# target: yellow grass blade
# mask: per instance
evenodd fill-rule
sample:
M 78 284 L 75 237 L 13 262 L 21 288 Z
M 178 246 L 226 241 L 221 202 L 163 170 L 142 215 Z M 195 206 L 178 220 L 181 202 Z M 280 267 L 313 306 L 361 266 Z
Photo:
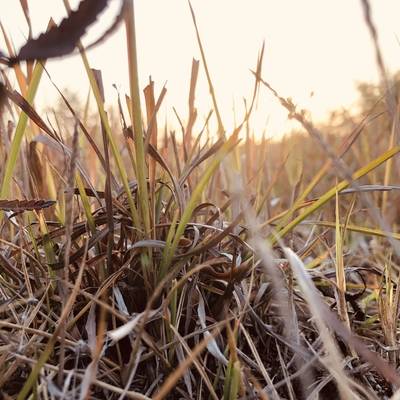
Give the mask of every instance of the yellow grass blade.
M 379 229 L 363 227 L 355 225 L 349 224 L 348 225 L 340 224 L 341 229 L 346 228 L 346 230 L 361 233 L 365 235 L 371 236 L 375 236 L 379 237 L 388 238 L 390 237 L 397 240 L 400 240 L 400 235 L 399 233 L 383 231 Z M 336 223 L 327 221 L 309 221 L 314 225 L 336 228 Z
M 302 214 L 298 216 L 275 234 L 270 236 L 269 239 L 272 244 L 276 243 L 278 239 L 282 238 L 310 215 L 319 209 L 336 195 L 336 192 L 340 192 L 350 186 L 350 182 L 347 180 L 343 180 L 338 184 L 323 195 L 315 202 L 310 206 L 304 210 Z M 383 153 L 383 154 L 355 172 L 352 176 L 352 180 L 357 180 L 364 176 L 375 169 L 400 152 L 400 146 L 396 146 L 391 149 Z
M 343 238 L 342 234 L 343 230 L 340 224 L 339 196 L 336 191 L 335 213 L 336 215 L 335 239 L 336 251 L 336 261 L 335 265 L 336 269 L 337 299 L 338 314 L 341 319 L 347 326 L 350 330 L 350 323 L 348 315 L 347 304 L 345 296 L 346 292 L 346 281 L 344 261 L 343 252 Z

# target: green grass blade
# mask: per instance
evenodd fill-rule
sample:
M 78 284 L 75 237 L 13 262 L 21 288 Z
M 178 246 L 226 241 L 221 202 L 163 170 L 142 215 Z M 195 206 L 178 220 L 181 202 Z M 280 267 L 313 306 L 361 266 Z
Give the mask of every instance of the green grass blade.
M 150 217 L 149 197 L 147 185 L 147 173 L 148 169 L 146 164 L 143 138 L 144 134 L 141 114 L 141 110 L 139 88 L 138 69 L 136 43 L 135 21 L 134 14 L 134 7 L 133 0 L 129 0 L 126 15 L 126 28 L 127 44 L 129 68 L 132 120 L 135 138 L 136 172 L 137 173 L 139 202 L 142 215 L 146 237 L 150 239 L 150 232 L 151 228 Z
M 173 256 L 178 246 L 179 241 L 185 230 L 185 228 L 190 219 L 204 192 L 209 181 L 216 171 L 224 157 L 233 150 L 233 149 L 237 143 L 237 135 L 233 134 L 224 144 L 215 155 L 204 172 L 202 177 L 194 190 L 190 199 L 184 211 L 175 233 L 174 239 L 170 247 L 165 247 L 163 255 L 159 279 L 162 279 L 165 275 L 169 266 L 170 266 Z
M 119 150 L 113 136 L 108 118 L 105 111 L 99 89 L 95 77 L 91 68 L 85 51 L 81 43 L 79 41 L 78 46 L 90 85 L 95 98 L 100 117 L 109 140 L 112 152 L 116 162 L 117 166 L 128 201 L 133 222 L 140 232 L 140 220 L 132 194 L 129 185 L 128 176 Z M 68 0 L 64 0 L 64 4 L 68 12 L 72 12 Z
M 100 116 L 103 125 L 110 143 L 111 149 L 116 162 L 123 186 L 127 196 L 132 218 L 133 222 L 136 227 L 141 227 L 140 220 L 129 185 L 127 172 L 124 165 L 120 152 L 113 136 L 108 118 L 104 109 L 98 86 L 93 73 L 90 67 L 86 54 L 82 48 L 81 50 L 81 55 L 90 83 L 96 102 Z
M 27 127 L 28 118 L 27 113 L 21 112 L 9 153 L 6 164 L 0 191 L 0 199 L 5 199 L 9 194 L 11 181 L 20 151 L 23 138 Z M 37 62 L 34 69 L 32 77 L 28 90 L 26 99 L 29 104 L 32 105 L 39 86 L 40 81 L 43 71 L 44 64 L 41 62 Z M 3 217 L 3 212 L 0 212 L 0 222 Z
M 80 197 L 82 202 L 86 218 L 91 232 L 94 234 L 96 233 L 96 227 L 93 215 L 92 214 L 91 210 L 89 197 L 87 196 L 82 178 L 79 172 L 76 172 L 75 180 L 78 188 Z

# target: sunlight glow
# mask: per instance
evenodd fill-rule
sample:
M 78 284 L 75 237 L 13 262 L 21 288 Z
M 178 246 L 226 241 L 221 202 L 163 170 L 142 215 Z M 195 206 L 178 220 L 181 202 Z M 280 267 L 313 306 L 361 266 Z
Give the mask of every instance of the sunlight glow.
M 356 82 L 377 81 L 378 77 L 372 46 L 359 1 L 337 0 L 333 2 L 317 0 L 298 1 L 292 0 L 192 0 L 226 128 L 233 129 L 235 113 L 238 119 L 243 115 L 243 98 L 250 98 L 254 80 L 250 70 L 255 68 L 257 56 L 264 40 L 266 45 L 263 76 L 282 96 L 293 98 L 294 102 L 310 110 L 314 120 L 323 120 L 331 110 L 343 107 L 350 108 L 357 99 Z M 200 58 L 188 4 L 181 0 L 142 0 L 135 2 L 139 61 L 142 89 L 147 84 L 150 74 L 155 81 L 157 94 L 167 80 L 168 93 L 160 119 L 168 114 L 171 120 L 173 105 L 184 120 L 187 113 L 187 102 L 192 58 Z M 90 51 L 88 56 L 93 67 L 102 70 L 108 104 L 116 104 L 113 83 L 128 93 L 128 80 L 124 28 L 120 27 L 103 45 Z M 372 9 L 387 67 L 392 72 L 397 70 L 400 50 L 397 39 L 400 35 L 398 20 L 400 13 L 400 3 L 395 0 L 372 1 Z M 272 96 L 263 89 L 258 101 L 258 111 L 253 124 L 259 136 L 266 127 L 269 136 L 282 135 L 295 125 L 287 121 L 287 114 Z M 79 57 L 75 56 L 49 62 L 48 69 L 53 79 L 59 87 L 77 91 L 84 99 L 88 90 L 88 83 Z M 51 16 L 58 22 L 66 14 L 61 0 L 29 0 L 35 36 L 44 30 Z M 26 25 L 18 2 L 7 1 L 7 7 L 2 9 L 1 21 L 17 48 L 24 42 L 28 30 L 20 31 Z M 196 101 L 200 117 L 204 117 L 212 106 L 203 70 L 200 69 Z M 101 17 L 96 27 L 90 31 L 85 40 L 86 44 L 112 20 L 119 3 L 114 0 L 112 9 Z M 45 79 L 40 88 L 41 107 L 52 103 L 58 96 Z M 75 7 L 79 1 L 70 1 Z

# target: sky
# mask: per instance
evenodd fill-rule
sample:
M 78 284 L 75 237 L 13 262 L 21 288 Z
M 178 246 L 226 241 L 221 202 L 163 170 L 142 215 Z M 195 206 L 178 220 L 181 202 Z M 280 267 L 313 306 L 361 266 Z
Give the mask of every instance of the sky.
M 309 111 L 314 121 L 322 121 L 333 109 L 353 109 L 357 98 L 356 83 L 367 81 L 377 82 L 379 78 L 373 47 L 363 16 L 360 0 L 192 0 L 208 63 L 225 126 L 228 130 L 233 128 L 235 116 L 238 121 L 243 114 L 243 98 L 250 99 L 254 82 L 250 70 L 255 68 L 257 56 L 264 41 L 265 55 L 262 75 L 283 97 L 291 97 L 295 103 Z M 178 126 L 172 108 L 174 106 L 184 121 L 187 115 L 187 104 L 192 58 L 201 59 L 187 0 L 135 0 L 135 6 L 140 82 L 142 90 L 151 76 L 156 86 L 156 97 L 166 81 L 168 90 L 159 119 L 167 118 L 170 126 Z M 120 27 L 104 44 L 89 51 L 88 55 L 92 67 L 102 70 L 108 105 L 116 104 L 116 94 L 111 85 L 116 84 L 124 94 L 129 92 L 125 34 L 124 26 Z M 370 0 L 373 18 L 379 34 L 379 40 L 387 68 L 391 73 L 400 68 L 400 25 L 398 21 L 400 2 L 396 0 Z M 257 137 L 265 130 L 268 136 L 279 136 L 291 130 L 295 125 L 287 120 L 287 114 L 273 97 L 262 88 L 252 122 Z M 89 86 L 79 55 L 51 61 L 47 65 L 52 78 L 60 88 L 69 88 L 85 99 Z M 50 16 L 58 23 L 66 14 L 62 0 L 28 0 L 35 36 L 45 30 Z M 23 44 L 28 31 L 18 0 L 7 0 L 1 11 L 0 20 L 17 48 Z M 200 127 L 212 105 L 204 71 L 201 66 L 196 97 Z M 111 0 L 111 7 L 98 21 L 82 42 L 89 43 L 109 26 L 120 4 L 119 0 Z M 57 95 L 45 76 L 37 94 L 40 108 L 55 103 Z M 0 49 L 5 50 L 4 42 L 0 39 Z M 76 7 L 79 1 L 71 1 L 71 5 Z

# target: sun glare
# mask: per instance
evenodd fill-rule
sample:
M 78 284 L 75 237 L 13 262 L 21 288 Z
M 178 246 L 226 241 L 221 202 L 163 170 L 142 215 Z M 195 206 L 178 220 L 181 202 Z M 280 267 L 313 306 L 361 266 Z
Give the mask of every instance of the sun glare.
M 194 0 L 193 3 L 211 74 L 227 129 L 233 129 L 235 116 L 239 119 L 244 112 L 243 99 L 250 97 L 254 80 L 250 70 L 255 68 L 258 53 L 265 40 L 265 60 L 263 77 L 285 97 L 291 97 L 300 107 L 309 110 L 314 120 L 323 121 L 332 110 L 343 107 L 351 110 L 357 98 L 356 83 L 362 81 L 377 81 L 378 77 L 374 60 L 374 54 L 364 22 L 360 3 L 343 0 L 333 2 L 284 0 L 280 1 Z M 150 75 L 159 91 L 167 81 L 168 92 L 161 115 L 168 115 L 174 106 L 184 118 L 187 112 L 188 85 L 192 58 L 200 58 L 188 4 L 181 0 L 148 0 L 137 2 L 138 49 L 141 53 L 139 69 L 142 88 L 147 84 Z M 89 56 L 93 66 L 102 70 L 108 100 L 111 104 L 116 97 L 112 87 L 114 83 L 124 92 L 128 92 L 128 72 L 125 60 L 126 49 L 124 33 L 122 27 L 102 45 L 90 51 Z M 400 52 L 397 39 L 400 29 L 395 16 L 400 14 L 400 2 L 394 1 L 373 2 L 382 49 L 388 61 L 398 60 Z M 265 131 L 268 136 L 283 135 L 297 125 L 287 121 L 287 114 L 268 93 L 263 92 L 258 100 L 258 112 L 253 124 L 255 136 L 259 136 Z M 48 69 L 56 84 L 86 96 L 88 85 L 80 59 L 76 56 L 50 62 Z M 35 33 L 42 32 L 50 17 L 58 21 L 65 15 L 61 1 L 47 0 L 32 0 L 30 5 Z M 2 19 L 6 29 L 10 32 L 17 48 L 23 41 L 27 34 L 19 30 L 24 18 L 18 7 L 6 7 L 2 12 Z M 201 68 L 196 101 L 200 116 L 205 117 L 212 106 L 203 70 Z M 44 83 L 41 107 L 52 103 L 58 94 Z M 114 10 L 110 9 L 101 24 L 89 32 L 87 42 L 99 32 L 105 20 L 112 20 Z M 398 67 L 389 62 L 388 67 L 394 72 Z M 169 124 L 177 126 L 177 121 L 170 117 Z

